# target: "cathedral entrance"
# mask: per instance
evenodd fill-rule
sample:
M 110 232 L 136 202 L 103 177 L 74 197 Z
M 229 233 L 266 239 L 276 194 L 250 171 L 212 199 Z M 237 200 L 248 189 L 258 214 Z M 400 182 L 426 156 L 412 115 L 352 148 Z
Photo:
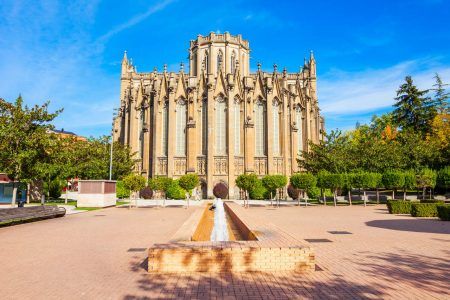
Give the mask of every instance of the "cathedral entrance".
M 201 181 L 200 185 L 201 189 L 201 195 L 202 199 L 207 199 L 207 183 L 205 181 Z

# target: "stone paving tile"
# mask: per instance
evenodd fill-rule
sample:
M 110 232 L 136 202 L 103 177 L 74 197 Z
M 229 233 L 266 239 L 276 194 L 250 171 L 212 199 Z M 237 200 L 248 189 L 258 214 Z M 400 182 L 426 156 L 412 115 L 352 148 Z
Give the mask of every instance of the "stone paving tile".
M 166 243 L 196 208 L 141 208 L 137 209 L 113 208 L 67 216 L 62 218 L 4 228 L 0 228 L 0 299 L 7 299 L 294 299 L 449 299 L 450 257 L 450 222 L 391 215 L 387 214 L 384 206 L 317 207 L 283 207 L 276 209 L 261 207 L 251 207 L 247 213 L 278 226 L 299 239 L 330 239 L 332 243 L 312 243 L 316 251 L 318 267 L 316 272 L 302 274 L 285 272 L 267 274 L 259 273 L 214 274 L 202 273 L 168 274 L 147 274 L 146 269 L 146 251 L 128 251 L 133 248 L 146 248 L 153 243 Z M 334 235 L 328 231 L 350 231 L 352 235 Z M 100 219 L 96 214 L 106 215 Z

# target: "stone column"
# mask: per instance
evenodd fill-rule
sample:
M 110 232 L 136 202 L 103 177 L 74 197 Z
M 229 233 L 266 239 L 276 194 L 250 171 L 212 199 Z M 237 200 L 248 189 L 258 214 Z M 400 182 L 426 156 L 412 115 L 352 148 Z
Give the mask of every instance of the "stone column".
M 147 178 L 149 177 L 150 169 L 150 148 L 149 150 L 150 142 L 150 133 L 149 129 L 152 124 L 150 124 L 150 106 L 148 102 L 148 97 L 144 105 L 144 111 L 143 109 L 144 116 L 143 129 L 142 127 L 144 141 L 142 149 L 143 153 L 143 166 L 142 173 L 143 171 L 145 177 Z
M 193 100 L 193 96 L 191 95 L 188 102 L 188 118 L 186 127 L 187 133 L 186 137 L 187 139 L 187 152 L 186 173 L 195 173 L 196 169 L 196 155 L 197 151 L 196 142 L 196 137 L 197 129 L 196 131 L 195 111 L 196 101 Z
M 245 97 L 244 101 L 244 110 L 245 120 L 244 127 L 245 125 L 244 135 L 245 145 L 244 152 L 244 156 L 245 174 L 254 173 L 254 164 L 255 144 L 254 127 L 253 104 L 253 99 L 247 99 L 249 93 L 248 91 L 244 93 Z
M 209 74 L 208 77 L 208 87 L 207 85 L 208 93 L 207 91 L 208 111 L 207 121 L 208 125 L 207 156 L 207 197 L 213 197 L 213 181 L 214 169 L 215 141 L 214 137 L 215 113 L 215 100 L 213 96 L 214 79 L 212 74 Z
M 176 137 L 176 102 L 174 98 L 175 97 L 174 92 L 174 86 L 170 86 L 173 84 L 172 79 L 172 75 L 169 81 L 169 88 L 168 111 L 168 137 L 167 141 L 168 145 L 167 158 L 167 176 L 172 179 L 174 171 L 174 155 L 176 144 L 175 145 Z
M 150 127 L 152 131 L 151 137 L 152 141 L 151 145 L 152 145 L 151 153 L 152 157 L 151 166 L 151 174 L 154 178 L 157 173 L 157 169 L 158 161 L 157 157 L 160 156 L 161 146 L 161 122 L 160 113 L 161 115 L 160 109 L 161 105 L 158 99 L 158 95 L 156 92 L 152 94 L 151 100 L 153 103 L 153 108 L 151 117 L 151 121 L 153 126 Z
M 227 116 L 228 114 L 227 123 L 227 139 L 228 143 L 227 147 L 228 153 L 228 183 L 229 193 L 228 197 L 232 199 L 234 198 L 234 190 L 235 184 L 234 175 L 235 171 L 234 160 L 235 153 L 234 152 L 234 144 L 235 140 L 234 133 L 234 98 L 235 92 L 233 90 L 229 92 L 229 98 L 227 102 Z
M 289 119 L 291 115 L 292 111 L 290 108 L 291 106 L 289 102 L 289 96 L 283 95 L 283 100 L 281 105 L 282 109 L 281 119 L 282 117 L 281 126 L 281 151 L 283 158 L 283 174 L 290 177 L 290 170 L 288 166 L 288 160 L 290 156 L 290 142 L 291 138 L 290 129 L 290 121 Z
M 265 142 L 267 143 L 267 165 L 268 163 L 267 170 L 267 174 L 273 174 L 275 173 L 274 166 L 273 152 L 274 134 L 273 125 L 274 127 L 273 120 L 273 97 L 271 93 L 267 95 L 266 112 L 266 116 L 265 116 L 267 121 Z

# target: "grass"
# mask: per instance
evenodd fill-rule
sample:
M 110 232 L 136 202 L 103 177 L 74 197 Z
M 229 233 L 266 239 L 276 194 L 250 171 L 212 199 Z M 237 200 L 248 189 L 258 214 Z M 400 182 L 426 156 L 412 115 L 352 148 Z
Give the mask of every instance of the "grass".
M 101 207 L 76 207 L 75 210 L 81 210 L 92 211 L 101 209 Z
M 129 204 L 129 201 L 117 201 L 116 204 L 116 206 L 120 206 L 125 204 Z

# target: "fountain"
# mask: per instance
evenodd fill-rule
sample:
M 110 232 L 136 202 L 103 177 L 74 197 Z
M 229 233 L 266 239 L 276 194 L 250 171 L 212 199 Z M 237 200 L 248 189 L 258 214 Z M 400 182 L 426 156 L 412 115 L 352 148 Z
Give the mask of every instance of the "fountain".
M 148 259 L 148 271 L 152 273 L 203 272 L 248 272 L 299 271 L 310 271 L 315 269 L 315 259 L 314 250 L 307 241 L 297 239 L 275 226 L 266 221 L 256 219 L 248 214 L 247 210 L 234 202 L 217 199 L 212 203 L 206 203 L 204 209 L 199 209 L 193 212 L 168 243 L 154 244 L 149 248 Z
M 214 215 L 214 225 L 211 234 L 210 240 L 213 241 L 228 241 L 229 239 L 227 221 L 224 208 L 223 201 L 219 198 L 217 198 L 214 202 L 214 208 L 215 206 Z

